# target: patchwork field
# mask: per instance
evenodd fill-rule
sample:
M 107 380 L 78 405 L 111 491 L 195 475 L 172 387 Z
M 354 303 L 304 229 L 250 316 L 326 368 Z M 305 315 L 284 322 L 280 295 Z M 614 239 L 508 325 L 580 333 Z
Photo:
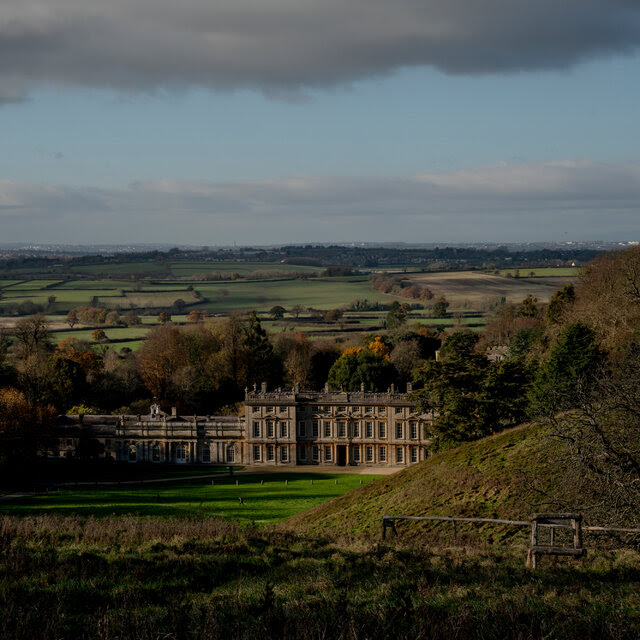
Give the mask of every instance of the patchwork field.
M 72 336 L 89 340 L 92 327 L 77 327 L 71 332 L 65 322 L 66 312 L 75 307 L 94 304 L 124 312 L 131 310 L 142 316 L 144 328 L 106 328 L 107 337 L 120 347 L 138 348 L 150 327 L 157 323 L 159 309 L 169 309 L 173 322 L 184 322 L 189 311 L 195 308 L 216 315 L 257 310 L 269 331 L 300 330 L 315 338 L 383 329 L 386 311 L 345 313 L 338 322 L 328 323 L 310 316 L 308 308 L 322 311 L 347 307 L 356 300 L 367 300 L 371 303 L 412 302 L 408 299 L 380 292 L 373 288 L 368 276 L 295 278 L 287 279 L 285 274 L 298 272 L 319 273 L 321 268 L 270 262 L 171 262 L 137 262 L 73 267 L 80 276 L 75 280 L 45 278 L 32 280 L 8 278 L 0 281 L 0 311 L 4 309 L 7 315 L 0 319 L 0 326 L 10 327 L 21 313 L 33 313 L 33 303 L 49 313 L 55 340 Z M 502 298 L 516 303 L 531 294 L 541 302 L 547 301 L 554 291 L 577 278 L 580 271 L 570 268 L 553 268 L 486 273 L 477 271 L 449 272 L 424 272 L 407 265 L 393 268 L 393 272 L 403 272 L 403 278 L 428 287 L 436 299 L 444 295 L 450 304 L 446 318 L 432 318 L 428 309 L 413 312 L 408 321 L 439 328 L 463 326 L 478 330 L 486 323 L 488 314 Z M 197 274 L 230 273 L 235 271 L 241 275 L 240 280 L 197 280 Z M 282 320 L 274 321 L 267 312 L 276 305 L 283 306 L 288 312 Z M 296 304 L 305 310 L 296 318 L 289 312 Z M 261 279 L 246 279 L 255 275 Z

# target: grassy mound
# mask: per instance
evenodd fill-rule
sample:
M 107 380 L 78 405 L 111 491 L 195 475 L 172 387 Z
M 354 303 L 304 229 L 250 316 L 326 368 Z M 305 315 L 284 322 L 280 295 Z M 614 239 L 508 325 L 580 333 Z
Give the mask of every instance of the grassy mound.
M 381 517 L 387 515 L 483 517 L 528 520 L 533 513 L 552 510 L 558 506 L 550 498 L 561 474 L 563 465 L 560 444 L 548 436 L 545 428 L 539 425 L 526 425 L 440 453 L 397 474 L 385 477 L 289 519 L 285 524 L 300 533 L 334 536 L 351 535 L 380 536 Z M 424 536 L 426 527 L 430 531 L 442 530 L 443 525 L 410 523 L 403 526 L 403 536 Z M 517 533 L 517 529 L 494 526 L 465 525 L 466 528 L 482 529 L 488 535 L 510 536 Z

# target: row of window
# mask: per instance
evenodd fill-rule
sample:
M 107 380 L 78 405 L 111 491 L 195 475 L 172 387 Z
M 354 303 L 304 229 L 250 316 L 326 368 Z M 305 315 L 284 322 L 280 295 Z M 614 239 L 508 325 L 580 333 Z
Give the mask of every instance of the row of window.
M 376 447 L 369 445 L 365 446 L 353 445 L 350 449 L 353 462 L 358 463 L 363 461 L 369 463 L 377 462 L 382 463 L 387 463 L 387 447 L 383 445 Z M 312 445 L 309 449 L 305 447 L 298 447 L 298 461 L 306 462 L 309 458 L 313 462 L 320 462 L 322 457 L 322 462 L 333 462 L 333 447 L 329 445 Z M 253 445 L 253 462 L 263 461 L 263 455 L 265 462 L 275 462 L 277 453 L 276 446 L 268 443 L 264 448 L 259 445 Z M 278 453 L 280 462 L 289 462 L 289 447 L 281 446 Z M 403 447 L 395 447 L 395 463 L 404 463 L 405 453 Z M 419 461 L 418 447 L 409 447 L 409 462 L 414 463 Z
M 298 413 L 304 413 L 307 411 L 314 414 L 331 414 L 334 408 L 336 413 L 345 413 L 348 408 L 355 412 L 360 412 L 366 414 L 386 415 L 387 411 L 387 407 L 381 406 L 376 407 L 370 406 L 339 406 L 335 407 L 327 406 L 303 406 L 297 408 Z M 281 415 L 288 415 L 289 406 L 265 406 L 265 413 L 272 414 L 278 413 Z M 393 411 L 395 415 L 404 415 L 405 407 L 394 407 Z M 259 404 L 253 407 L 253 413 L 260 413 L 262 407 Z
M 387 432 L 386 423 L 382 422 L 377 423 L 377 430 L 374 421 L 365 421 L 363 428 L 363 437 L 372 438 L 376 437 L 382 439 L 386 438 Z M 289 433 L 289 427 L 287 422 L 266 421 L 265 428 L 265 437 L 274 438 L 277 432 L 280 438 L 287 438 Z M 321 428 L 324 437 L 332 437 L 333 427 L 331 421 L 311 421 L 309 435 L 314 438 L 319 437 Z M 347 436 L 347 423 L 338 421 L 336 428 L 336 437 L 343 438 Z M 413 439 L 418 439 L 418 423 L 408 423 L 408 438 Z M 404 439 L 405 423 L 396 422 L 395 427 L 395 439 Z M 253 421 L 252 433 L 254 438 L 260 438 L 262 430 L 260 421 Z M 357 438 L 361 436 L 361 423 L 353 422 L 351 429 L 351 437 Z M 301 420 L 298 424 L 298 435 L 306 438 L 308 424 Z
M 186 462 L 188 453 L 186 445 L 177 445 L 175 448 L 175 456 L 176 462 Z M 200 459 L 203 463 L 207 463 L 211 462 L 211 449 L 207 446 L 200 447 Z M 154 445 L 151 450 L 151 458 L 153 462 L 160 462 L 162 458 L 162 451 L 160 445 Z M 227 445 L 225 451 L 225 461 L 229 463 L 235 462 L 235 449 L 234 445 Z M 128 448 L 128 460 L 131 462 L 136 462 L 138 458 L 138 447 L 132 443 Z

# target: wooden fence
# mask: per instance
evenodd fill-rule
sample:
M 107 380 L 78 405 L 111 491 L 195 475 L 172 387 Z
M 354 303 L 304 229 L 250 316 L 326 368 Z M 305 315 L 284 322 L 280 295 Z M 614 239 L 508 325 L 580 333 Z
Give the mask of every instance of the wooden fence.
M 457 542 L 457 523 L 486 523 L 531 528 L 531 542 L 527 562 L 532 568 L 536 568 L 538 555 L 569 555 L 577 558 L 586 555 L 586 550 L 582 545 L 582 532 L 619 533 L 640 535 L 640 528 L 613 527 L 599 526 L 583 526 L 581 514 L 536 514 L 531 521 L 525 521 L 489 518 L 434 516 L 382 516 L 382 540 L 386 539 L 387 528 L 397 536 L 396 521 L 423 521 L 452 522 L 453 544 Z M 556 529 L 573 529 L 573 545 L 569 547 L 555 545 L 555 533 Z M 544 528 L 550 530 L 550 544 L 541 544 L 538 538 L 539 531 Z

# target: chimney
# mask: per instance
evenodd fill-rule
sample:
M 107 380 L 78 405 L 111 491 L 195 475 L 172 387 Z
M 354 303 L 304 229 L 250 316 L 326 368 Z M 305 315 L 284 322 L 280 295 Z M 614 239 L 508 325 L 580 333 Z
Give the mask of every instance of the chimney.
M 363 392 L 365 391 L 365 385 L 363 381 L 360 386 L 360 391 Z
M 395 393 L 395 385 L 393 384 L 392 383 L 390 389 L 391 393 Z
M 329 387 L 328 383 L 329 382 L 325 383 L 324 387 L 324 391 L 325 393 L 329 392 Z
M 262 382 L 261 385 L 261 391 L 262 393 L 266 393 L 267 391 L 267 384 L 266 382 Z
M 171 413 L 172 417 L 177 417 L 177 409 L 176 407 L 172 407 L 171 409 Z
M 412 383 L 411 382 L 407 382 L 406 389 L 407 393 L 411 393 L 413 389 L 412 387 Z

